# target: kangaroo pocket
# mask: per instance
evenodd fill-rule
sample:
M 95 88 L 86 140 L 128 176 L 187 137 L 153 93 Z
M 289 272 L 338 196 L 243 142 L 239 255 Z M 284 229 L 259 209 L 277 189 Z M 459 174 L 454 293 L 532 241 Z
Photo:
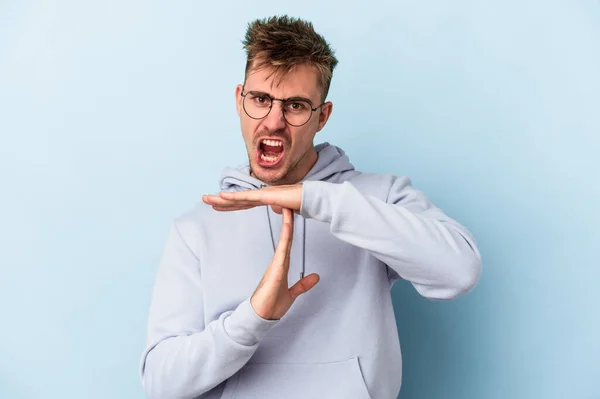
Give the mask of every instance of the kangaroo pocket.
M 301 364 L 268 364 L 248 363 L 237 373 L 228 380 L 223 392 L 222 399 L 322 399 L 371 399 L 362 376 L 357 356 L 347 360 L 334 362 Z

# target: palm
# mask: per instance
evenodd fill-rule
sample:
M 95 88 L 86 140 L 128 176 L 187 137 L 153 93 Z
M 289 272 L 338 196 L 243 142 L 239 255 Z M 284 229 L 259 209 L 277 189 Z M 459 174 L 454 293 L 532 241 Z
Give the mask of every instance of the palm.
M 290 258 L 290 253 L 292 240 L 293 218 L 292 211 L 287 208 L 283 208 L 283 223 L 279 242 L 276 249 L 274 257 L 252 297 L 251 302 L 254 309 L 259 316 L 265 319 L 276 320 L 280 319 L 289 309 L 297 297 L 303 293 L 311 289 L 319 280 L 318 274 L 312 274 L 303 278 L 288 289 L 288 277 Z

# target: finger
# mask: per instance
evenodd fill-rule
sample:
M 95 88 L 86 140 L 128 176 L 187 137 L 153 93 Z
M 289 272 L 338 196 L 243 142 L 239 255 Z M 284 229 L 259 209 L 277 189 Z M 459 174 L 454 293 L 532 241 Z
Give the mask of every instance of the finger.
M 293 236 L 293 217 L 291 210 L 283 208 L 283 221 L 279 241 L 274 258 L 274 263 L 277 265 L 282 265 L 286 271 L 289 269 L 291 248 L 292 244 Z
M 320 275 L 313 273 L 303 278 L 294 284 L 289 290 L 291 296 L 293 301 L 300 295 L 308 291 L 314 287 L 320 280 Z
M 202 197 L 202 201 L 207 204 L 209 205 L 213 205 L 223 203 L 223 200 L 217 196 L 215 195 L 203 195 Z
M 236 201 L 226 200 L 217 196 L 210 195 L 206 195 L 202 197 L 202 201 L 210 205 L 227 206 L 236 206 L 243 205 L 241 206 L 250 205 L 262 205 L 258 202 L 252 201 Z
M 289 265 L 290 254 L 291 252 L 291 244 L 293 236 L 294 218 L 293 213 L 290 209 L 286 208 L 282 208 L 283 218 L 283 222 L 284 226 L 285 224 L 289 225 L 290 235 L 289 241 L 290 241 L 289 245 L 287 246 L 286 259 Z
M 224 203 L 217 202 L 213 203 L 210 203 L 211 206 L 216 206 L 224 208 L 236 208 L 250 206 L 254 207 L 255 206 L 259 206 L 259 204 L 245 202 L 241 203 Z
M 261 190 L 246 190 L 238 192 L 220 192 L 219 195 L 223 199 L 239 201 L 239 200 L 246 201 L 260 201 L 263 196 Z
M 292 235 L 291 233 L 292 229 L 290 223 L 284 223 L 281 229 L 279 241 L 275 251 L 275 255 L 271 264 L 277 267 L 283 265 L 285 269 L 289 265 L 288 258 L 292 240 Z
M 253 205 L 249 206 L 239 207 L 232 208 L 234 207 L 225 207 L 213 206 L 212 208 L 217 211 L 223 212 L 232 211 L 245 210 L 250 209 L 256 207 Z
M 209 203 L 211 195 L 202 195 L 202 201 L 205 203 L 210 205 L 210 203 Z
M 271 186 L 260 189 L 240 191 L 241 192 L 222 192 L 218 194 L 220 198 L 232 201 L 247 201 L 267 205 L 272 205 L 276 204 L 284 198 L 285 190 L 282 189 L 283 186 L 279 187 L 275 187 Z
M 211 204 L 212 208 L 216 207 L 220 208 L 224 210 L 229 210 L 246 209 L 258 206 L 259 205 L 248 203 L 244 203 L 242 204 Z
M 283 219 L 283 223 L 289 223 L 292 227 L 293 229 L 293 224 L 294 220 L 293 217 L 293 213 L 291 209 L 287 208 L 280 208 L 282 209 Z

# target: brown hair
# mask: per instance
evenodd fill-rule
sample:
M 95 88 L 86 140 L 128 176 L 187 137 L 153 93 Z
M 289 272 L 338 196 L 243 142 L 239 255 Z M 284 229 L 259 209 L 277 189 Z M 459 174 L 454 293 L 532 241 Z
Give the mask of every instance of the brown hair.
M 323 90 L 322 95 L 322 102 L 327 96 L 331 81 L 333 70 L 338 62 L 332 50 L 323 37 L 315 32 L 312 23 L 296 18 L 285 15 L 255 20 L 248 24 L 243 46 L 247 53 L 247 62 L 245 72 L 246 79 L 251 69 L 259 70 L 272 67 L 273 72 L 270 76 L 274 75 L 281 79 L 296 67 L 302 65 L 311 65 L 316 69 L 318 76 L 318 83 Z

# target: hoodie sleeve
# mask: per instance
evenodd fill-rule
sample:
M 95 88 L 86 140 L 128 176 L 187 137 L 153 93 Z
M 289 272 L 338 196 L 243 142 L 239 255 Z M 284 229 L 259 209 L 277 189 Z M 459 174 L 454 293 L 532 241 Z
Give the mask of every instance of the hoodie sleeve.
M 199 261 L 184 241 L 175 225 L 173 223 L 158 270 L 151 301 L 148 323 L 147 345 L 142 356 L 140 371 L 140 376 L 145 393 L 149 399 L 170 398 L 194 398 L 210 390 L 227 379 L 244 366 L 257 349 L 259 341 L 277 321 L 263 319 L 255 313 L 248 298 L 234 310 L 224 312 L 217 319 L 205 324 L 202 288 Z
M 319 181 L 305 181 L 303 185 L 300 215 L 329 223 L 331 233 L 336 237 L 355 246 L 366 249 L 390 268 L 401 278 L 410 281 L 421 295 L 430 299 L 449 300 L 467 292 L 475 286 L 481 274 L 481 258 L 474 239 L 467 229 L 447 216 L 427 199 L 422 192 L 413 188 L 410 179 L 405 177 L 390 176 L 391 184 L 386 200 L 362 193 L 349 181 L 338 184 Z

